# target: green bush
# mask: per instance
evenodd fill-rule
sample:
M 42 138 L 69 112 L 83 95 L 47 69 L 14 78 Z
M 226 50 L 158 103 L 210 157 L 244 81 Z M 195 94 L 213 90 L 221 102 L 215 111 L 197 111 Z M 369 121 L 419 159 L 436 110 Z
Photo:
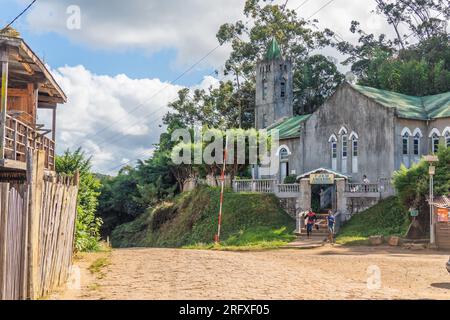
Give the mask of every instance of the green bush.
M 217 230 L 219 206 L 220 189 L 201 186 L 191 192 L 181 194 L 175 198 L 172 205 L 164 204 L 148 211 L 134 221 L 117 227 L 112 233 L 112 245 L 118 247 L 140 246 L 155 247 L 180 247 L 202 243 L 206 244 L 212 243 Z M 221 238 L 222 242 L 231 245 L 246 245 L 255 241 L 287 241 L 292 240 L 292 233 L 295 227 L 295 222 L 289 215 L 280 208 L 278 200 L 274 195 L 235 193 L 227 189 L 224 196 Z
M 100 228 L 102 224 L 102 220 L 95 215 L 98 203 L 98 198 L 100 194 L 99 190 L 101 186 L 100 182 L 90 171 L 90 158 L 86 158 L 84 152 L 79 149 L 71 153 L 68 149 L 62 156 L 56 156 L 56 170 L 58 173 L 65 174 L 70 176 L 74 174 L 78 171 L 80 175 L 80 182 L 78 195 L 77 214 L 75 237 L 75 246 L 77 251 L 91 251 L 99 249 L 100 232 Z
M 376 235 L 390 236 L 392 235 L 401 236 L 405 235 L 409 225 L 409 214 L 407 210 L 399 201 L 397 197 L 390 197 L 379 202 L 379 203 L 363 212 L 354 215 L 351 220 L 346 223 L 341 230 L 337 238 L 337 243 L 352 244 L 352 242 L 363 243 L 368 237 Z
M 286 184 L 292 184 L 296 183 L 297 179 L 297 176 L 295 175 L 289 175 L 285 177 L 284 182 Z
M 413 207 L 419 210 L 418 222 L 423 226 L 427 226 L 429 222 L 429 207 L 425 197 L 429 194 L 429 179 L 428 170 L 429 164 L 423 160 L 417 164 L 408 169 L 403 166 L 399 171 L 395 172 L 394 177 L 394 185 L 400 200 L 404 207 L 408 208 Z M 434 191 L 435 195 L 446 195 L 450 194 L 450 148 L 446 148 L 444 145 L 440 145 L 438 154 L 439 161 L 436 165 L 434 180 Z M 428 231 L 428 227 L 422 229 Z

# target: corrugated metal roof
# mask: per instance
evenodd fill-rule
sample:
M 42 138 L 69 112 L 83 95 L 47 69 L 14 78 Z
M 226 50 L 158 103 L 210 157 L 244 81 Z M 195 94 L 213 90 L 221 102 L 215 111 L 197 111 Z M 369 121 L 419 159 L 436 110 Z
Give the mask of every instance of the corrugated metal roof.
M 351 85 L 354 89 L 384 106 L 390 108 L 396 108 L 400 117 L 423 120 L 441 118 L 446 117 L 450 117 L 450 92 L 429 96 L 421 97 L 406 95 L 390 91 L 357 85 Z
M 300 134 L 299 130 L 300 128 L 300 124 L 306 121 L 310 116 L 309 114 L 307 115 L 298 115 L 291 118 L 289 118 L 279 123 L 277 123 L 267 128 L 267 130 L 270 130 L 274 129 L 279 131 L 279 139 L 285 139 L 296 138 L 300 137 Z
M 437 207 L 444 208 L 450 208 L 450 195 L 448 196 L 444 196 L 434 197 L 432 204 Z M 427 200 L 430 204 L 429 198 L 430 197 L 427 197 Z

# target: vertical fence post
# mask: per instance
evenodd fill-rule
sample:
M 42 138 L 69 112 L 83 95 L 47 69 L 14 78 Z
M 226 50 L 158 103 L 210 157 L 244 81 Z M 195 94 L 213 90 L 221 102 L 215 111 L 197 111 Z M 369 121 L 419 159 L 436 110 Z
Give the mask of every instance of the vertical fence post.
M 28 207 L 29 201 L 30 191 L 28 184 L 23 185 L 23 210 L 22 217 L 23 215 L 22 236 L 22 245 L 21 243 L 22 251 L 20 260 L 22 264 L 21 269 L 20 279 L 21 283 L 20 290 L 20 300 L 26 300 L 28 296 L 28 249 L 27 251 L 28 243 L 28 233 L 29 205 Z
M 35 150 L 32 153 L 27 151 L 27 176 L 30 187 L 29 223 L 28 250 L 28 262 L 29 266 L 28 279 L 29 287 L 28 285 L 29 298 L 33 300 L 37 299 L 39 290 L 39 226 L 41 210 L 42 196 L 44 180 L 43 181 L 44 173 L 45 152 L 41 150 Z
M 7 255 L 7 233 L 9 197 L 9 183 L 0 183 L 0 211 L 1 209 L 0 216 L 0 300 L 4 300 L 6 295 L 6 284 L 7 280 L 6 267 L 7 263 L 6 259 Z

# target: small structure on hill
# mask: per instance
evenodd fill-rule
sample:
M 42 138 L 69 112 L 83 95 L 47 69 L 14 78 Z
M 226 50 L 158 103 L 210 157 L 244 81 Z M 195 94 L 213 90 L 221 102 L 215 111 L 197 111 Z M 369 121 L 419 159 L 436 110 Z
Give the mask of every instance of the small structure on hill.
M 435 197 L 432 203 L 433 207 L 433 227 L 435 228 L 436 242 L 437 247 L 441 249 L 450 249 L 450 195 L 446 196 Z

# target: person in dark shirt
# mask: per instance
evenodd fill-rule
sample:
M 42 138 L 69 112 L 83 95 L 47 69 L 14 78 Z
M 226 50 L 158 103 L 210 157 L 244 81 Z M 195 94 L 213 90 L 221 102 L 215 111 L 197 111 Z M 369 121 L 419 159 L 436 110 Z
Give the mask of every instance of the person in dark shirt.
M 306 217 L 306 222 L 307 238 L 309 239 L 312 234 L 313 228 L 314 224 L 315 225 L 317 218 L 316 214 L 310 209 L 309 210 Z

